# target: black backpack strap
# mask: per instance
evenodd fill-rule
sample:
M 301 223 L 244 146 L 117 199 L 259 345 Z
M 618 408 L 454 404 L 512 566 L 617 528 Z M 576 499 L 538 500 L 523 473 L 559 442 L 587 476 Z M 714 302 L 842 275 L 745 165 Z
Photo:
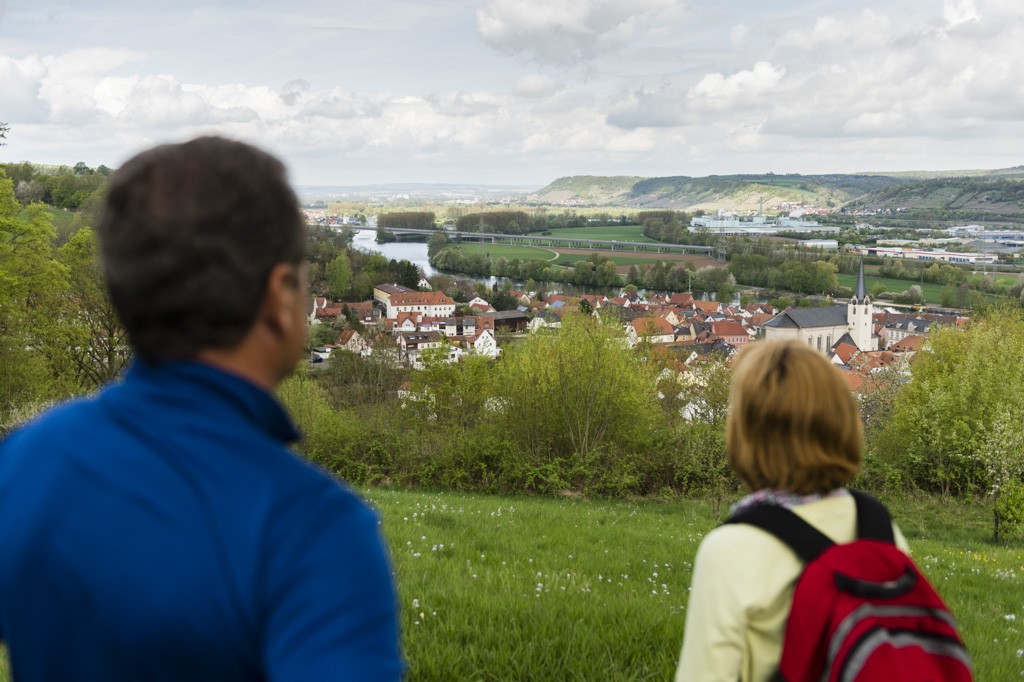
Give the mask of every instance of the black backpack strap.
M 855 501 L 857 512 L 857 536 L 861 539 L 872 539 L 894 544 L 895 540 L 890 516 L 885 506 L 879 501 L 866 493 L 850 489 Z
M 754 526 L 774 536 L 789 547 L 806 563 L 814 559 L 835 543 L 802 518 L 790 510 L 777 505 L 764 504 L 751 507 L 726 520 L 724 523 L 741 523 Z

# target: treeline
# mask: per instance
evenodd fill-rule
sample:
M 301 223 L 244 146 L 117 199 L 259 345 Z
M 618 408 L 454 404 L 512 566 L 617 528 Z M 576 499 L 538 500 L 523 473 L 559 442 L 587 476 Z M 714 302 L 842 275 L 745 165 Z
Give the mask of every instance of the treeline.
M 107 179 L 112 170 L 102 165 L 94 169 L 81 162 L 72 167 L 41 167 L 26 162 L 22 163 L 0 165 L 0 169 L 12 183 L 15 197 L 23 206 L 37 201 L 63 209 L 77 210 L 85 206 L 91 198 L 100 194 L 105 187 Z
M 307 274 L 311 291 L 318 295 L 325 295 L 333 300 L 350 301 L 364 301 L 372 298 L 373 286 L 382 283 L 396 283 L 416 290 L 423 275 L 416 265 L 405 259 L 399 260 L 389 259 L 377 252 L 368 253 L 350 247 L 351 234 L 341 234 L 330 228 L 314 226 L 308 229 L 307 264 Z
M 642 234 L 655 241 L 670 243 L 689 243 L 691 234 L 688 228 L 691 215 L 684 212 L 666 210 L 662 211 L 643 211 L 636 214 L 642 227 Z
M 94 389 L 117 376 L 129 358 L 128 346 L 115 313 L 107 298 L 99 264 L 97 239 L 86 224 L 75 223 L 65 242 L 59 247 L 51 210 L 39 202 L 23 207 L 16 197 L 13 181 L 0 172 L 0 287 L 0 413 L 0 434 L 49 403 Z
M 377 224 L 379 228 L 389 228 L 418 229 L 427 230 L 436 228 L 436 220 L 435 213 L 430 211 L 406 211 L 404 212 L 390 212 L 378 214 L 377 219 Z
M 479 231 L 506 234 L 524 234 L 541 229 L 546 229 L 546 222 L 539 225 L 530 218 L 529 214 L 524 211 L 489 211 L 480 213 L 464 215 L 457 220 L 456 225 L 457 230 L 468 232 Z
M 445 247 L 430 255 L 430 264 L 438 270 L 463 273 L 484 277 L 494 276 L 505 277 L 521 281 L 532 279 L 539 282 L 556 282 L 605 288 L 622 286 L 623 281 L 611 259 L 605 256 L 594 254 L 569 266 L 553 266 L 549 262 L 539 259 L 520 260 L 501 257 L 494 260 L 485 252 L 479 253 L 455 247 Z
M 521 210 L 489 210 L 489 211 L 461 214 L 455 220 L 455 227 L 458 231 L 475 232 L 483 231 L 505 234 L 518 234 L 541 233 L 554 229 L 585 227 L 593 225 L 634 225 L 641 224 L 640 214 L 623 214 L 614 215 L 606 212 L 584 215 L 572 210 L 566 210 L 556 213 L 538 210 L 531 214 Z
M 729 261 L 728 268 L 737 281 L 750 286 L 801 293 L 825 295 L 838 293 L 839 287 L 837 275 L 839 268 L 837 264 L 821 260 L 802 260 L 786 259 L 779 261 L 766 255 L 754 253 L 735 254 Z

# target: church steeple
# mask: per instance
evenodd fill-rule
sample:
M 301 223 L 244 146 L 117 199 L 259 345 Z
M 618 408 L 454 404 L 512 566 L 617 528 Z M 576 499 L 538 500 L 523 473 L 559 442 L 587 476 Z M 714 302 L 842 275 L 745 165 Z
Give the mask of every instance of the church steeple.
M 865 284 L 863 254 L 861 254 L 859 271 L 856 289 L 854 293 L 854 296 L 858 303 L 864 304 L 867 295 Z
M 859 349 L 863 351 L 869 351 L 878 349 L 872 330 L 872 311 L 871 300 L 866 291 L 864 270 L 863 255 L 861 255 L 857 284 L 854 294 L 847 306 L 847 314 L 848 332 Z

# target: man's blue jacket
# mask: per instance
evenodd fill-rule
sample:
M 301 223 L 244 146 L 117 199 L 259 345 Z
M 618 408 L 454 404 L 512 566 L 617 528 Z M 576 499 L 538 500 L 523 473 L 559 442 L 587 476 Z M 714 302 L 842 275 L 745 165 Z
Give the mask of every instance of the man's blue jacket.
M 8 645 L 15 680 L 388 680 L 402 676 L 392 575 L 375 514 L 351 492 L 293 455 L 285 445 L 299 436 L 286 415 L 270 394 L 240 378 L 198 363 L 135 364 L 124 379 L 95 395 L 54 409 L 0 443 L 0 636 Z

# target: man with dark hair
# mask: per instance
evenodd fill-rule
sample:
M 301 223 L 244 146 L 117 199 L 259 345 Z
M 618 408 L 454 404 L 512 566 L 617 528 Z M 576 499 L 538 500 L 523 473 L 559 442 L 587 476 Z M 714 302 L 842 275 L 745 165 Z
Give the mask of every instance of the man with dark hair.
M 302 273 L 306 230 L 280 162 L 251 146 L 218 138 L 201 138 L 184 144 L 162 146 L 134 157 L 112 176 L 99 232 L 108 287 L 138 358 L 123 380 L 92 396 L 58 407 L 0 443 L 0 637 L 7 643 L 15 680 L 388 680 L 402 676 L 395 599 L 388 559 L 372 512 L 355 495 L 294 456 L 285 446 L 299 436 L 270 391 L 295 368 L 305 345 L 307 292 Z

